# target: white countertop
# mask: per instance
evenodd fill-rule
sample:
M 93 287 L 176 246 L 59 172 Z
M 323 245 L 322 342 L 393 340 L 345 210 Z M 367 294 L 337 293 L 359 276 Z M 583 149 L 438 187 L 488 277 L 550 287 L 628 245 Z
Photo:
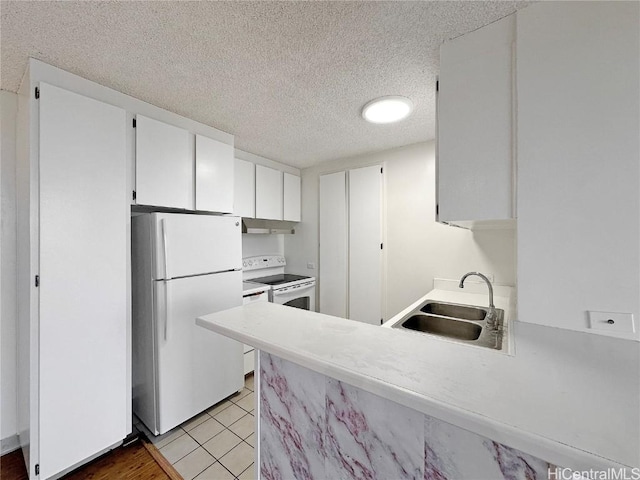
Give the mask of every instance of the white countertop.
M 622 466 L 640 467 L 640 345 L 636 342 L 518 322 L 511 325 L 515 346 L 510 355 L 498 351 L 456 343 L 428 335 L 371 325 L 270 303 L 257 303 L 197 318 L 199 325 L 318 372 L 526 452 L 560 466 L 581 470 Z M 488 297 L 465 285 L 465 291 L 433 290 L 415 303 L 429 299 L 464 304 L 485 305 Z M 505 309 L 507 319 L 512 311 L 508 296 L 495 295 L 495 307 Z

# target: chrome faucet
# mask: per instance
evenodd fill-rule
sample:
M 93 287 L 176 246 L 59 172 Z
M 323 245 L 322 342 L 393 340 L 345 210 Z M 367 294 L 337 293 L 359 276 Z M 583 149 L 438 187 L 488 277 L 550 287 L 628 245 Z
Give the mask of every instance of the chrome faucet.
M 489 312 L 486 319 L 487 325 L 492 326 L 496 331 L 499 327 L 496 321 L 497 316 L 493 299 L 493 289 L 492 285 L 490 281 L 486 276 L 481 273 L 477 272 L 469 272 L 462 276 L 459 284 L 459 288 L 464 288 L 464 282 L 466 278 L 473 275 L 478 276 L 485 281 L 488 287 L 489 293 Z

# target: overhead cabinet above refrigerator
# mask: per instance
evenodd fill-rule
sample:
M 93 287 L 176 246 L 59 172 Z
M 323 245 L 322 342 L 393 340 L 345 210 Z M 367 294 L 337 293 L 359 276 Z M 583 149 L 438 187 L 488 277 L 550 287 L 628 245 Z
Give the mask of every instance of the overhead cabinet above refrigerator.
M 192 133 L 185 129 L 149 118 L 137 114 L 135 122 L 136 165 L 135 204 L 177 209 L 207 211 L 230 214 L 233 210 L 234 192 L 234 144 L 229 144 L 201 135 Z
M 136 204 L 193 210 L 195 208 L 194 201 L 194 183 L 193 148 L 189 132 L 181 128 L 139 115 L 136 118 Z

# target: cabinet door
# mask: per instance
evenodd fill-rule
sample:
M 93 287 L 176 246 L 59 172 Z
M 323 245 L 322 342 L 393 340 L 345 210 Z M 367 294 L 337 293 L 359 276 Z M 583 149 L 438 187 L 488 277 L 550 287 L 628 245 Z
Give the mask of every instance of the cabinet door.
M 256 165 L 256 218 L 283 220 L 283 172 L 267 167 L 260 165 Z
M 138 115 L 136 119 L 136 200 L 137 204 L 187 209 L 194 209 L 194 169 L 192 139 L 191 134 L 186 130 Z
M 301 178 L 295 175 L 284 173 L 284 203 L 283 210 L 284 208 L 283 218 L 284 220 L 293 221 L 301 221 Z
M 349 170 L 349 318 L 380 326 L 382 318 L 382 219 L 381 215 L 382 193 L 382 177 L 380 165 Z
M 122 109 L 45 84 L 41 84 L 39 134 L 40 213 L 39 217 L 40 253 L 39 324 L 39 439 L 31 438 L 40 445 L 40 478 L 48 478 L 123 439 L 129 431 L 127 424 L 127 403 L 129 393 L 127 351 L 127 246 L 129 210 L 126 177 L 126 114 Z
M 515 24 L 513 15 L 446 43 L 441 46 L 441 55 L 438 100 L 438 189 L 439 221 L 499 220 L 512 218 L 512 46 Z
M 638 24 L 640 5 L 636 2 L 542 2 L 518 12 L 518 230 L 517 234 L 518 262 L 518 319 L 527 322 L 639 339 L 640 237 L 638 222 L 640 215 L 640 140 L 640 106 L 639 72 L 640 42 Z M 588 310 L 634 313 L 636 332 L 620 333 L 589 329 L 585 314 Z M 540 316 L 541 300 L 554 307 Z
M 234 197 L 234 150 L 233 146 L 196 134 L 196 209 L 224 213 L 232 213 Z
M 321 274 L 319 279 L 320 285 L 319 312 L 339 317 L 347 318 L 348 253 L 347 248 L 347 216 L 346 171 L 320 176 L 319 229 L 320 241 L 319 252 L 320 270 Z
M 239 159 L 234 159 L 234 214 L 238 216 L 250 218 L 255 218 L 255 184 L 255 164 Z

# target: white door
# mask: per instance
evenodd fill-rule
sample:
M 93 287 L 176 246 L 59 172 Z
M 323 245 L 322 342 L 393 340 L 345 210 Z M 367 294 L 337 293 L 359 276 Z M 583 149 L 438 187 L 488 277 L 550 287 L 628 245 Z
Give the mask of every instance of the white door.
M 91 456 L 123 439 L 130 430 L 127 420 L 127 402 L 130 392 L 127 374 L 127 230 L 129 211 L 126 178 L 126 114 L 121 109 L 41 82 L 39 143 L 40 209 L 40 265 L 39 344 L 40 354 L 39 377 L 39 438 L 30 438 L 40 445 L 40 478 L 47 478 Z
M 230 145 L 196 134 L 196 209 L 201 210 L 225 213 L 233 213 L 234 191 L 234 145 Z
M 234 164 L 234 214 L 242 217 L 255 218 L 255 164 L 239 159 L 235 159 Z
M 237 269 L 241 269 L 242 254 L 241 226 L 239 217 L 184 214 L 165 214 L 153 213 L 156 236 L 156 266 L 155 279 L 165 279 Z
M 242 271 L 230 272 L 155 282 L 157 351 L 158 367 L 158 431 L 162 434 L 242 388 L 244 380 L 243 373 L 243 347 L 240 343 L 196 325 L 196 317 L 242 305 Z
M 192 135 L 186 130 L 139 115 L 136 115 L 136 200 L 137 204 L 187 209 L 194 210 L 194 169 Z
M 284 188 L 283 219 L 289 221 L 301 221 L 301 177 L 287 173 L 284 173 Z
M 380 166 L 372 166 L 349 171 L 349 318 L 376 325 L 382 324 L 382 221 L 381 214 L 382 192 L 382 175 Z
M 320 244 L 319 251 L 320 271 L 319 308 L 321 313 L 347 318 L 347 282 L 348 278 L 347 261 L 347 208 L 346 185 L 346 172 L 339 172 L 320 176 L 320 197 L 319 224 Z
M 283 172 L 267 167 L 260 165 L 256 165 L 256 218 L 282 220 L 283 218 Z

